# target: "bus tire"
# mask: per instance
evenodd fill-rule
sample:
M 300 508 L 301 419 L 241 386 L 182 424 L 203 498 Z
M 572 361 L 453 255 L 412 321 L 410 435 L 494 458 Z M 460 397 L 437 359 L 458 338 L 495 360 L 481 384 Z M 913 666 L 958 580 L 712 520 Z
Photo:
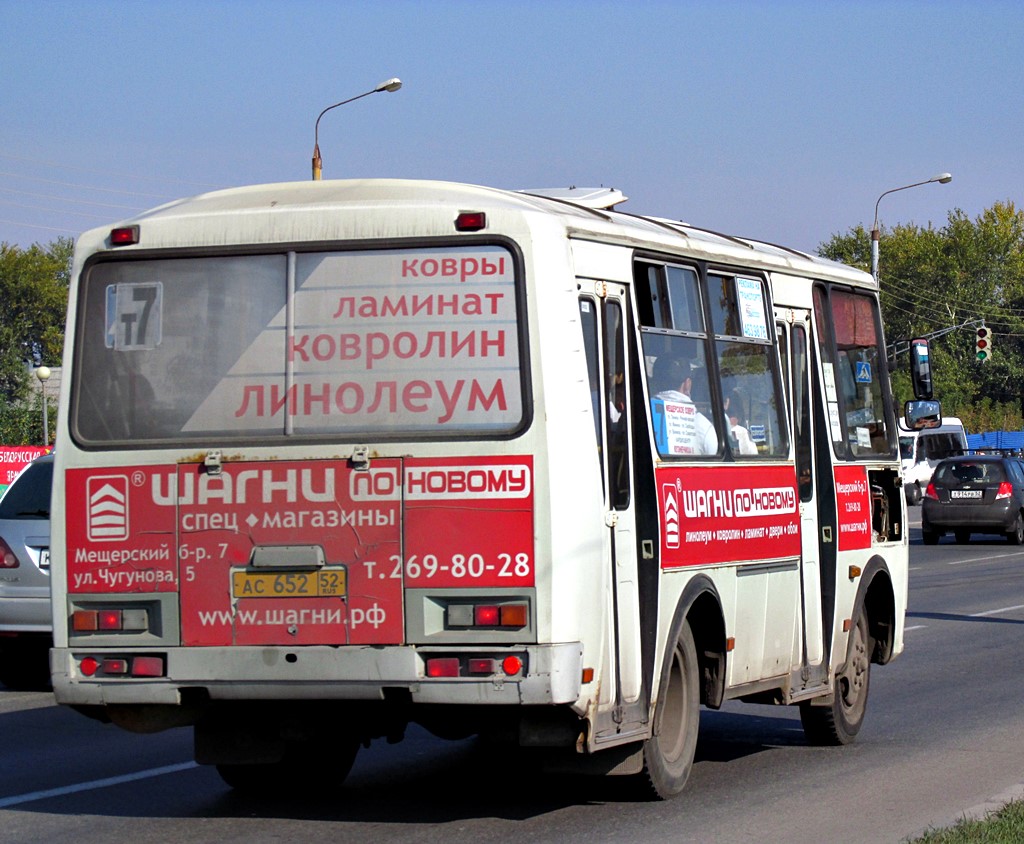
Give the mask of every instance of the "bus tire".
M 315 745 L 311 742 L 292 742 L 280 761 L 268 763 L 239 763 L 217 764 L 216 768 L 223 781 L 235 790 L 256 794 L 278 793 L 303 794 L 333 792 L 341 786 L 352 768 L 360 745 L 356 739 L 333 741 L 323 745 Z
M 676 642 L 666 657 L 668 664 L 659 694 L 653 735 L 643 745 L 643 771 L 641 775 L 648 796 L 655 799 L 667 799 L 678 794 L 683 790 L 692 768 L 699 725 L 699 674 L 697 654 L 692 632 L 688 624 L 684 622 Z
M 866 712 L 870 681 L 870 666 L 874 644 L 870 634 L 866 609 L 861 608 L 857 621 L 851 631 L 851 640 L 846 663 L 842 671 L 837 673 L 833 685 L 833 699 L 831 705 L 817 706 L 808 701 L 800 705 L 801 722 L 807 739 L 812 745 L 827 746 L 845 745 L 852 742 L 862 726 Z

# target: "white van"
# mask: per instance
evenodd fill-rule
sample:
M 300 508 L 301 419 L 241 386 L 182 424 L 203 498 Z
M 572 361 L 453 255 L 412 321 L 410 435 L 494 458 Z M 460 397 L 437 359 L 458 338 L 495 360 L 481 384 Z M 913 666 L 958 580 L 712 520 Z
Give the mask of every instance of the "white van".
M 899 427 L 899 439 L 905 493 L 909 504 L 918 504 L 938 462 L 947 457 L 965 453 L 968 449 L 965 429 L 960 419 L 953 417 L 943 417 L 941 426 L 919 431 L 908 430 L 901 419 Z

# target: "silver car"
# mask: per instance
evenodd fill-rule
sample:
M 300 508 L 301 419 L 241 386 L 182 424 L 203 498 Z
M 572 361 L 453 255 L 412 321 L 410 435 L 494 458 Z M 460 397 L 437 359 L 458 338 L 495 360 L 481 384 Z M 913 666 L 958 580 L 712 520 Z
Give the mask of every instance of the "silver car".
M 30 463 L 0 497 L 0 682 L 12 688 L 45 688 L 49 681 L 48 650 L 52 644 L 49 560 L 50 526 L 50 504 L 53 470 L 53 456 L 47 455 Z

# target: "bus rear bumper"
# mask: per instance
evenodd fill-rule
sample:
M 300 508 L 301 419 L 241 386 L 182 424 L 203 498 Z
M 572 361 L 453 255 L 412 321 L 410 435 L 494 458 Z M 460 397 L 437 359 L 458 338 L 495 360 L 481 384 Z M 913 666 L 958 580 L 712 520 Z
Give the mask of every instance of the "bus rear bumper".
M 372 646 L 283 648 L 265 647 L 126 649 L 55 648 L 51 653 L 51 671 L 57 703 L 79 706 L 181 704 L 186 697 L 198 695 L 211 700 L 316 700 L 383 701 L 388 692 L 405 689 L 414 704 L 552 705 L 575 703 L 581 695 L 583 669 L 582 646 L 579 642 L 504 648 L 428 648 Z M 105 674 L 103 666 L 122 659 L 130 667 L 134 657 L 158 657 L 164 659 L 165 677 Z M 463 668 L 459 676 L 428 677 L 428 665 L 455 658 Z M 485 674 L 465 674 L 469 660 L 491 660 L 495 671 Z M 509 676 L 503 669 L 505 657 L 519 657 L 522 670 Z M 90 676 L 83 672 L 83 662 L 91 657 L 101 668 Z

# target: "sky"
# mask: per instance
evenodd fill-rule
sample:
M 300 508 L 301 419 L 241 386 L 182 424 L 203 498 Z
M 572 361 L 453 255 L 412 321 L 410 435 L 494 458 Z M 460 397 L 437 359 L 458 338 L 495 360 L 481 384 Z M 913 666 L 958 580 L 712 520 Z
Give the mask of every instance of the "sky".
M 511 189 L 602 185 L 619 189 L 631 199 L 621 208 L 810 251 L 859 224 L 870 230 L 881 193 L 949 171 L 954 180 L 889 194 L 879 202 L 880 223 L 942 226 L 956 209 L 974 218 L 998 201 L 1024 206 L 1024 6 L 1020 0 L 738 1 L 474 0 L 253 0 L 136 0 L 0 0 L 0 243 L 26 247 L 110 224 L 167 201 L 222 187 L 309 179 L 316 118 L 323 108 L 399 76 L 402 90 L 369 96 L 326 113 L 318 130 L 325 178 L 387 177 L 450 180 Z

